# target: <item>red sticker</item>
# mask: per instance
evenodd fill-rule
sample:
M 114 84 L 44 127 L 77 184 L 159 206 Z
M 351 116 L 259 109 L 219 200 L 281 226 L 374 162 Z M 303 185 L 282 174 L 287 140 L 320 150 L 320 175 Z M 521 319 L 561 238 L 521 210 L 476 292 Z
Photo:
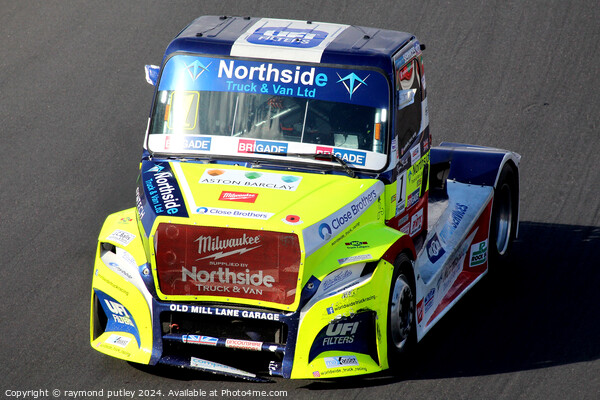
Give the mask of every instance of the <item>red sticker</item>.
M 249 203 L 253 203 L 256 201 L 258 194 L 256 193 L 235 192 L 227 191 L 223 191 L 220 196 L 218 200 L 229 201 L 244 202 Z

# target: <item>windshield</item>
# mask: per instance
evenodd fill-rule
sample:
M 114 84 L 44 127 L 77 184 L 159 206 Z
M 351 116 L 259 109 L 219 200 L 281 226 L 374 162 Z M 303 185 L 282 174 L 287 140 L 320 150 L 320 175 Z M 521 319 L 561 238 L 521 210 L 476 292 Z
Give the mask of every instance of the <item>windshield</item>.
M 298 153 L 318 154 L 323 153 L 335 154 L 351 166 L 376 170 L 383 168 L 387 162 L 386 149 L 389 91 L 386 78 L 377 71 L 284 64 L 178 55 L 171 58 L 164 67 L 156 98 L 149 135 L 148 150 L 160 153 L 185 154 L 209 153 L 214 155 L 247 156 L 271 158 L 279 157 L 260 153 L 276 153 L 284 155 Z M 324 162 L 303 157 L 302 162 Z

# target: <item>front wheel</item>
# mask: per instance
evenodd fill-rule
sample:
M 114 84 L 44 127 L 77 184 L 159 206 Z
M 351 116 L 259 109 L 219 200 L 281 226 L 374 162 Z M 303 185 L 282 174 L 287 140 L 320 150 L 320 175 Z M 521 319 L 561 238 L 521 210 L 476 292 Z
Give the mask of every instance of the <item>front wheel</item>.
M 389 363 L 392 368 L 398 366 L 401 358 L 409 353 L 416 343 L 415 298 L 416 295 L 413 270 L 411 261 L 405 254 L 401 254 L 396 260 L 394 264 L 394 270 L 391 282 L 390 293 L 388 307 L 388 357 Z

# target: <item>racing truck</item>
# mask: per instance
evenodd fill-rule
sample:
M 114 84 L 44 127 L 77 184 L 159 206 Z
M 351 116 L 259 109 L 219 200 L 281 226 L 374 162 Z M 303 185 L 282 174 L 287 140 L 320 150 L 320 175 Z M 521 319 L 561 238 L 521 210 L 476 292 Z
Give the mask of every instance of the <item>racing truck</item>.
M 135 193 L 135 206 L 108 216 L 99 234 L 91 290 L 90 342 L 96 351 L 135 363 L 174 366 L 259 381 L 271 376 L 296 379 L 330 378 L 373 373 L 402 366 L 405 356 L 489 269 L 499 268 L 505 263 L 518 229 L 519 155 L 511 151 L 454 143 L 432 146 L 423 60 L 424 47 L 412 33 L 339 24 L 264 18 L 204 16 L 195 19 L 169 43 L 160 66 L 146 65 L 146 80 L 155 86 Z

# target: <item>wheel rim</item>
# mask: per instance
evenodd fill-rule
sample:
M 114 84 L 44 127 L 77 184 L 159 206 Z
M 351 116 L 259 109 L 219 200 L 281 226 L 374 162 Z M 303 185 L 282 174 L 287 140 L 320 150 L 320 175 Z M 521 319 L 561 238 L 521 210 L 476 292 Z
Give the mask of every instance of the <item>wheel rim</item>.
M 414 315 L 414 297 L 410 286 L 407 279 L 404 275 L 399 275 L 394 284 L 390 308 L 390 323 L 392 340 L 397 349 L 401 350 L 405 345 L 411 333 Z
M 510 241 L 510 237 L 512 226 L 512 213 L 513 215 L 511 196 L 511 189 L 509 185 L 505 183 L 500 189 L 495 199 L 498 203 L 495 216 L 496 242 L 495 244 L 498 254 L 503 255 L 506 253 Z

